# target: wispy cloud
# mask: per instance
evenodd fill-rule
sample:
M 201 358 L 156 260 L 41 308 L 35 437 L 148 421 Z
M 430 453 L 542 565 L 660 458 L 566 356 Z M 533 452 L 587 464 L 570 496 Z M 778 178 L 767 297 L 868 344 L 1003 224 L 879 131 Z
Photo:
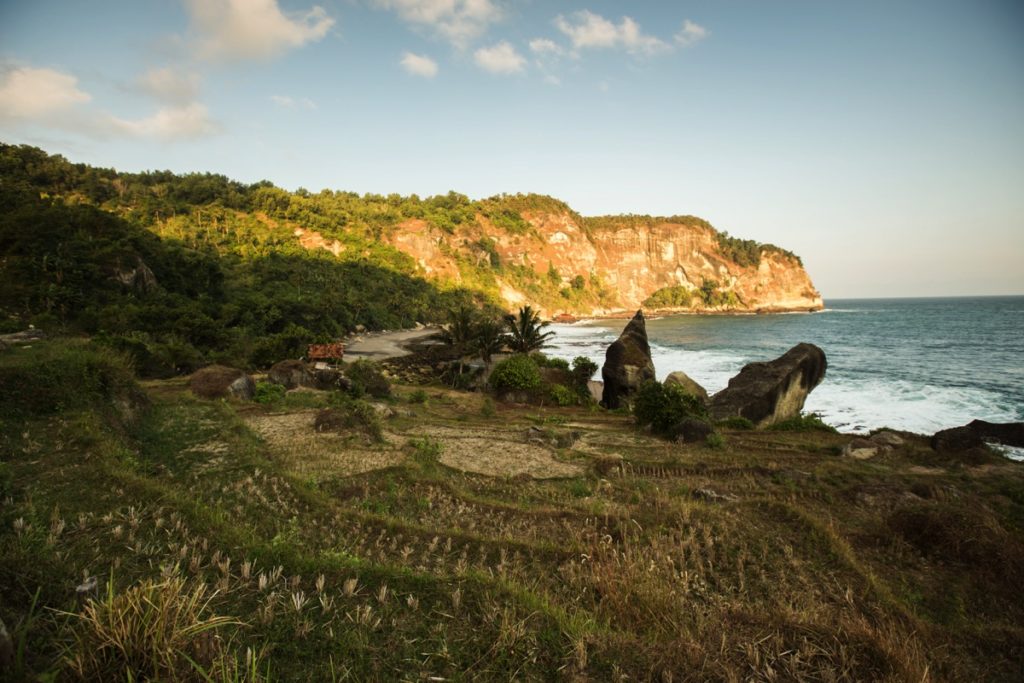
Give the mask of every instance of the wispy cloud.
M 686 19 L 679 31 L 674 35 L 674 39 L 677 44 L 684 47 L 688 47 L 701 41 L 709 35 L 709 31 L 704 27 L 688 19 Z
M 163 107 L 149 117 L 133 120 L 111 117 L 109 121 L 114 130 L 136 137 L 151 137 L 166 140 L 194 139 L 208 136 L 220 131 L 220 126 L 212 120 L 205 106 L 199 103 L 192 103 L 184 106 Z
M 434 78 L 437 74 L 439 70 L 437 63 L 428 56 L 416 54 L 411 52 L 404 52 L 400 62 L 401 66 L 410 74 L 426 78 Z
M 474 60 L 478 66 L 491 73 L 503 75 L 509 75 L 523 72 L 527 61 L 508 41 L 502 41 L 490 47 L 478 49 L 474 54 Z
M 177 104 L 184 104 L 195 100 L 199 94 L 201 83 L 200 76 L 196 73 L 182 73 L 172 67 L 152 68 L 136 80 L 134 85 L 139 90 L 159 100 Z
M 565 49 L 550 39 L 541 38 L 537 38 L 529 41 L 529 48 L 531 52 L 537 55 L 547 55 L 560 56 L 565 54 Z
M 139 119 L 124 119 L 90 107 L 93 97 L 78 86 L 78 80 L 74 75 L 48 68 L 18 66 L 0 74 L 0 120 L 17 125 L 41 125 L 54 129 L 60 129 L 95 138 L 105 138 L 113 136 L 127 136 L 170 140 L 198 138 L 219 132 L 220 127 L 210 116 L 205 106 L 197 102 L 159 107 L 153 115 Z
M 277 0 L 185 0 L 194 30 L 199 34 L 198 47 L 200 55 L 209 59 L 265 59 L 277 56 L 288 50 L 322 39 L 336 22 L 322 7 L 316 6 L 301 12 L 285 14 L 279 6 Z
M 376 0 L 376 5 L 383 9 L 396 12 L 400 18 L 411 24 L 427 28 L 457 47 L 464 48 L 485 33 L 490 25 L 500 20 L 503 15 L 501 8 L 491 0 Z
M 62 114 L 92 99 L 90 95 L 79 88 L 77 78 L 72 75 L 47 68 L 38 68 L 23 66 L 9 69 L 6 73 L 0 74 L 0 119 L 15 121 L 21 120 L 42 119 Z
M 629 16 L 622 17 L 618 24 L 588 10 L 584 10 L 573 13 L 569 19 L 560 14 L 554 21 L 556 28 L 568 37 L 576 50 L 601 48 L 606 49 L 623 49 L 631 54 L 648 56 L 672 50 L 672 46 L 665 41 L 652 35 L 643 33 L 638 23 Z
M 318 109 L 316 103 L 312 100 L 308 98 L 294 98 L 290 96 L 280 95 L 271 95 L 270 100 L 280 107 L 292 109 L 299 108 L 310 110 Z

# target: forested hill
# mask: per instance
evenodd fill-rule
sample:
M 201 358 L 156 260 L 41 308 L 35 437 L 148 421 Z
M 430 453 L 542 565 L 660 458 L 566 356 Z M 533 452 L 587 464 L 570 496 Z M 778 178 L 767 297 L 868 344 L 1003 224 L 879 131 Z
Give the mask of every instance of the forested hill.
M 168 375 L 214 361 L 260 367 L 299 353 L 306 343 L 336 338 L 362 324 L 371 330 L 442 321 L 452 309 L 466 305 L 501 308 L 527 301 L 548 311 L 600 312 L 631 305 L 658 292 L 684 307 L 761 307 L 765 268 L 805 276 L 796 256 L 776 247 L 732 238 L 693 216 L 658 218 L 638 216 L 585 219 L 556 199 L 538 195 L 501 196 L 475 201 L 456 193 L 427 198 L 299 190 L 291 193 L 264 182 L 247 185 L 213 174 L 126 173 L 74 163 L 31 146 L 0 145 L 0 329 L 11 330 L 27 326 L 93 335 L 132 352 L 143 375 Z M 633 300 L 623 298 L 624 286 L 599 260 L 623 241 L 620 232 L 639 227 L 675 240 L 700 238 L 707 272 L 696 276 L 681 264 L 655 268 L 656 278 L 634 283 Z M 814 287 L 797 277 L 786 296 L 813 308 Z

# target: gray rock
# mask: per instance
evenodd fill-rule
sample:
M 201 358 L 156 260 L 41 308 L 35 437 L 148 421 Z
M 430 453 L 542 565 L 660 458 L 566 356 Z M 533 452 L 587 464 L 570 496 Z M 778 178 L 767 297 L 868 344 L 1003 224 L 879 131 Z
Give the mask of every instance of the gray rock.
M 856 438 L 844 446 L 842 453 L 843 457 L 848 457 L 860 460 L 864 460 L 872 458 L 879 454 L 884 447 L 870 440 L 861 438 Z
M 680 386 L 689 394 L 700 398 L 702 402 L 707 402 L 709 396 L 706 390 L 698 383 L 682 371 L 674 371 L 667 376 L 663 383 L 666 386 L 673 384 Z
M 795 346 L 780 357 L 770 362 L 757 362 L 748 364 L 731 380 L 725 389 L 712 396 L 708 404 L 711 415 L 717 421 L 737 416 L 747 418 L 758 428 L 763 428 L 782 421 L 799 416 L 807 396 L 824 378 L 827 365 L 825 354 L 819 347 L 805 342 Z
M 708 437 L 713 431 L 712 426 L 706 421 L 694 418 L 687 418 L 682 420 L 674 426 L 672 431 L 676 441 L 686 443 L 693 443 L 706 441 Z
M 655 372 L 646 331 L 645 319 L 642 310 L 638 310 L 623 331 L 618 339 L 608 347 L 602 373 L 604 384 L 601 406 L 611 409 L 621 407 L 623 399 L 636 392 L 643 382 L 655 380 Z
M 255 392 L 255 383 L 251 377 L 241 370 L 224 366 L 214 365 L 196 371 L 190 378 L 189 385 L 193 393 L 204 398 L 222 398 L 230 396 L 244 400 L 250 400 Z
M 885 446 L 894 447 L 900 446 L 904 443 L 904 439 L 894 432 L 887 430 L 883 430 L 878 432 L 870 437 L 871 441 Z
M 289 390 L 305 386 L 314 386 L 314 379 L 310 367 L 303 361 L 290 359 L 281 361 L 272 366 L 267 374 L 267 380 L 272 383 L 280 385 Z

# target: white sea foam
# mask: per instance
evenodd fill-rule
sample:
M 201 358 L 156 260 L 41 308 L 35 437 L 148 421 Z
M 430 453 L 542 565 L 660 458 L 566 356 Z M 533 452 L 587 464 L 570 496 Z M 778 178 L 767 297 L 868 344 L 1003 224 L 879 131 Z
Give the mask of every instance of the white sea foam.
M 979 419 L 1000 422 L 1021 420 L 1018 408 L 1006 405 L 999 395 L 981 388 L 954 387 L 912 383 L 904 380 L 879 377 L 863 379 L 844 377 L 840 371 L 830 370 L 825 379 L 808 397 L 804 411 L 817 413 L 827 423 L 844 432 L 861 433 L 884 427 L 926 434 Z M 687 350 L 653 343 L 651 349 L 658 378 L 663 379 L 672 370 L 682 370 L 712 393 L 720 391 L 743 366 L 754 359 L 729 350 Z M 606 347 L 618 336 L 607 328 L 585 324 L 551 326 L 557 335 L 547 353 L 569 360 L 582 354 L 602 366 Z M 1024 450 L 1018 449 L 1008 457 L 1024 458 Z

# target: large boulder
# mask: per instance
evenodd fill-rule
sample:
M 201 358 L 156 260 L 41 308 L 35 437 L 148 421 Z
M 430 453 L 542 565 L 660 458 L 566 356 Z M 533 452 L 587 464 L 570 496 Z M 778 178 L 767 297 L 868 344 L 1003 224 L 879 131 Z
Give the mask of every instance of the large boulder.
M 756 427 L 761 428 L 799 416 L 808 395 L 824 378 L 827 366 L 825 354 L 819 347 L 808 343 L 802 343 L 795 346 L 780 357 L 770 362 L 757 362 L 746 365 L 739 374 L 732 378 L 725 389 L 712 396 L 708 404 L 710 413 L 715 420 L 723 420 L 732 417 L 743 417 L 749 419 Z
M 948 452 L 962 451 L 982 446 L 987 442 L 995 442 L 1009 446 L 1024 447 L 1024 423 L 992 423 L 980 420 L 975 420 L 961 427 L 942 430 L 934 434 L 931 440 L 931 445 L 934 450 Z
M 215 398 L 234 397 L 243 400 L 251 400 L 255 392 L 255 383 L 250 375 L 238 369 L 217 365 L 212 365 L 197 371 L 190 378 L 189 386 L 193 393 L 203 398 Z
M 601 405 L 609 409 L 619 408 L 623 398 L 636 392 L 643 382 L 655 380 L 655 372 L 646 331 L 645 319 L 642 310 L 638 310 L 623 331 L 618 339 L 608 347 L 602 373 L 604 384 Z
M 674 371 L 667 376 L 663 383 L 666 386 L 674 384 L 682 387 L 686 393 L 697 397 L 706 403 L 709 397 L 707 391 L 698 383 L 682 371 Z
M 272 383 L 281 385 L 287 390 L 314 385 L 314 377 L 309 366 L 302 360 L 282 360 L 272 366 L 267 374 L 267 380 Z

